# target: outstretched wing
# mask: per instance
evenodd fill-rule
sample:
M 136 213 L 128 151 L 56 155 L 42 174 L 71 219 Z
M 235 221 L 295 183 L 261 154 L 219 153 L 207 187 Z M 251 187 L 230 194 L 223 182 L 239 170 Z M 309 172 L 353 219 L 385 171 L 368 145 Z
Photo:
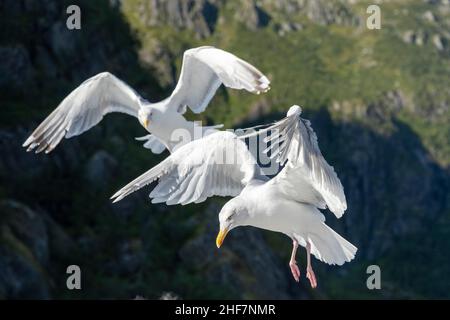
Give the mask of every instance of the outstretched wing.
M 288 112 L 286 117 L 263 131 L 271 130 L 272 134 L 265 140 L 271 144 L 264 152 L 271 152 L 271 158 L 276 157 L 277 161 L 285 165 L 278 175 L 272 179 L 269 183 L 275 184 L 286 196 L 294 200 L 313 204 L 320 208 L 328 207 L 339 219 L 347 208 L 346 200 L 343 187 L 333 167 L 328 164 L 322 155 L 318 145 L 317 137 L 311 126 L 309 121 L 300 117 L 302 109 L 298 106 L 292 106 Z
M 205 46 L 187 50 L 184 54 L 182 67 L 178 83 L 170 98 L 171 102 L 170 105 L 175 106 L 179 112 L 184 113 L 187 105 L 194 113 L 200 113 L 204 111 L 218 88 L 223 83 L 225 86 L 236 89 L 244 89 L 250 92 L 257 94 L 268 91 L 270 82 L 267 77 L 252 65 L 230 53 L 210 46 Z
M 179 148 L 163 161 L 134 180 L 113 195 L 114 202 L 119 201 L 130 194 L 159 179 L 158 183 L 150 194 L 153 203 L 164 202 L 169 205 L 178 204 L 199 203 L 214 195 L 223 196 L 235 196 L 239 194 L 248 182 L 259 173 L 256 161 L 248 150 L 246 144 L 236 137 L 232 132 L 219 131 L 191 142 Z
M 86 80 L 78 87 L 69 94 L 60 104 L 37 128 L 25 142 L 23 146 L 28 147 L 27 152 L 36 149 L 36 154 L 45 150 L 45 153 L 49 153 L 57 146 L 64 136 L 67 138 L 78 135 L 86 131 L 101 121 L 104 115 L 113 112 L 119 112 L 128 114 L 137 117 L 142 98 L 130 87 L 122 81 L 106 71 Z

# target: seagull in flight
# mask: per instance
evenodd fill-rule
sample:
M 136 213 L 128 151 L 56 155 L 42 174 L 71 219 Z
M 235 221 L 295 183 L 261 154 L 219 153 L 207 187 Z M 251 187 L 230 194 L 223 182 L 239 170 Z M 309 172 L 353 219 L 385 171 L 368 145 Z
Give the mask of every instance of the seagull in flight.
M 249 63 L 226 51 L 209 46 L 203 46 L 185 51 L 179 80 L 172 94 L 167 98 L 159 102 L 151 103 L 146 100 L 124 82 L 109 72 L 100 73 L 88 79 L 70 93 L 50 115 L 41 123 L 22 145 L 29 151 L 50 153 L 64 137 L 68 138 L 79 135 L 98 124 L 106 114 L 114 112 L 124 113 L 136 117 L 140 124 L 151 134 L 136 139 L 146 141 L 144 146 L 157 154 L 163 152 L 166 148 L 171 152 L 196 137 L 196 132 L 200 131 L 200 137 L 216 131 L 219 126 L 203 127 L 192 121 L 187 121 L 183 115 L 188 107 L 195 113 L 203 112 L 221 84 L 234 89 L 242 89 L 257 94 L 268 91 L 270 82 L 266 76 Z M 180 135 L 187 136 L 191 139 L 182 139 Z M 182 130 L 179 135 L 174 134 L 177 130 Z
M 180 147 L 166 159 L 131 182 L 111 197 L 116 202 L 158 179 L 158 182 L 150 194 L 153 203 L 180 204 L 199 203 L 214 195 L 234 197 L 224 205 L 219 214 L 220 229 L 216 241 L 217 248 L 221 246 L 227 234 L 233 229 L 239 226 L 252 226 L 285 234 L 292 240 L 293 246 L 289 265 L 294 279 L 298 282 L 300 278 L 300 270 L 296 262 L 296 253 L 299 245 L 306 247 L 307 257 L 306 276 L 314 289 L 318 284 L 311 263 L 311 254 L 321 261 L 331 265 L 341 265 L 352 260 L 355 256 L 357 248 L 325 224 L 325 216 L 318 210 L 328 208 L 338 219 L 343 215 L 347 207 L 343 186 L 333 168 L 326 162 L 319 149 L 317 137 L 308 120 L 301 118 L 301 108 L 293 105 L 289 110 L 286 117 L 264 129 L 247 135 L 238 136 L 230 132 L 218 131 Z M 275 158 L 282 166 L 281 171 L 271 179 L 263 175 L 255 159 L 249 151 L 243 139 L 269 131 L 272 133 L 263 140 L 269 145 L 265 152 L 270 152 L 270 157 Z

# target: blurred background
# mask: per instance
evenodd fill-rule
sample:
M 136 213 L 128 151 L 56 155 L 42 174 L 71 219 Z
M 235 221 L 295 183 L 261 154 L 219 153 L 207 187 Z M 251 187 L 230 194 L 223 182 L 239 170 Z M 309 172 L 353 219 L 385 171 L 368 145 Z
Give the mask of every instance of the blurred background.
M 450 298 L 450 2 L 446 0 L 383 1 L 267 0 L 100 0 L 96 1 L 0 0 L 0 298 L 79 299 L 134 299 L 137 295 L 151 300 L 163 297 L 228 299 L 381 298 Z M 111 71 L 152 102 L 168 96 L 176 84 L 184 50 L 201 45 L 214 45 L 233 53 L 255 65 L 272 80 L 272 90 L 261 96 L 220 88 L 206 112 L 189 118 L 236 128 L 281 118 L 292 104 L 300 104 L 316 131 L 323 155 L 336 170 L 344 186 L 348 203 L 347 213 L 339 221 L 326 212 L 327 223 L 359 248 L 356 260 L 341 267 L 330 267 L 314 259 L 319 288 L 312 291 L 305 276 L 305 250 L 297 255 L 303 274 L 299 285 L 292 278 L 288 265 L 292 242 L 286 236 L 250 228 L 236 228 L 219 251 L 214 240 L 218 230 L 217 214 L 226 199 L 215 198 L 199 205 L 180 206 L 150 205 L 147 188 L 114 205 L 108 200 L 112 193 L 168 155 L 155 156 L 132 138 L 146 134 L 135 118 L 114 114 L 83 135 L 63 142 L 49 155 L 26 153 L 21 145 L 34 128 L 81 82 L 100 71 Z M 66 289 L 66 267 L 73 264 L 81 266 L 82 290 Z M 81 30 L 66 29 L 66 7 L 76 3 L 81 9 Z M 368 30 L 366 8 L 374 2 L 381 7 L 381 30 Z M 381 267 L 381 290 L 367 290 L 367 266 L 374 264 Z

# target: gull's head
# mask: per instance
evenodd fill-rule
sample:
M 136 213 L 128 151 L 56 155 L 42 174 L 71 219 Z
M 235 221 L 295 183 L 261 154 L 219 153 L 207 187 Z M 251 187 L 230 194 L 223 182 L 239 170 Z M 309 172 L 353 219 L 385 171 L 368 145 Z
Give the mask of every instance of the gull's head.
M 152 122 L 154 122 L 156 114 L 156 110 L 154 108 L 148 107 L 147 108 L 143 108 L 139 109 L 138 115 L 138 119 L 142 126 L 148 130 L 149 130 L 149 128 L 152 124 Z
M 233 229 L 239 226 L 245 225 L 245 223 L 249 215 L 245 203 L 242 199 L 238 198 L 234 198 L 227 202 L 222 209 L 219 214 L 220 231 L 219 232 L 216 239 L 216 244 L 218 248 L 220 248 L 227 234 Z

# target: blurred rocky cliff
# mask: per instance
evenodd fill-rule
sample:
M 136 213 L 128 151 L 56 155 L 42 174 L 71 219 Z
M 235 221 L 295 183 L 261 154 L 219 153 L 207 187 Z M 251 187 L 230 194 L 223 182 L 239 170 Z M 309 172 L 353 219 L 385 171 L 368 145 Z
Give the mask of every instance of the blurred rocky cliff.
M 188 0 L 56 1 L 0 0 L 0 93 L 2 108 L 0 135 L 0 298 L 133 298 L 138 295 L 147 298 L 158 298 L 165 292 L 172 292 L 180 298 L 237 298 L 448 297 L 449 236 L 450 230 L 450 51 L 449 44 L 450 4 L 446 1 L 378 2 L 382 10 L 383 24 L 381 31 L 368 30 L 365 26 L 367 1 L 259 0 Z M 217 214 L 226 199 L 212 199 L 203 204 L 176 208 L 149 204 L 146 189 L 113 206 L 108 199 L 114 191 L 165 157 L 153 155 L 132 138 L 145 134 L 134 119 L 121 115 L 109 115 L 100 125 L 79 137 L 63 141 L 51 155 L 29 154 L 20 146 L 33 128 L 74 88 L 90 75 L 107 70 L 120 77 L 151 101 L 161 99 L 172 90 L 180 70 L 182 53 L 187 48 L 207 44 L 217 46 L 235 53 L 252 62 L 272 79 L 273 86 L 269 93 L 260 97 L 221 88 L 206 112 L 192 118 L 237 127 L 279 119 L 291 104 L 300 104 L 316 130 L 323 154 L 335 168 L 344 185 L 349 209 L 340 221 L 326 214 L 328 223 L 359 247 L 357 260 L 343 267 L 327 267 L 316 261 L 320 288 L 312 293 L 304 277 L 299 285 L 292 280 L 287 266 L 291 243 L 286 237 L 248 228 L 237 229 L 219 251 L 214 246 L 214 237 L 218 228 Z M 383 274 L 383 290 L 371 293 L 365 288 L 366 266 L 380 264 Z M 72 264 L 80 265 L 82 272 L 82 291 L 71 291 L 66 288 L 66 267 Z M 65 25 L 67 5 L 75 3 L 81 7 L 82 30 L 68 30 Z M 304 267 L 303 254 L 297 258 Z

